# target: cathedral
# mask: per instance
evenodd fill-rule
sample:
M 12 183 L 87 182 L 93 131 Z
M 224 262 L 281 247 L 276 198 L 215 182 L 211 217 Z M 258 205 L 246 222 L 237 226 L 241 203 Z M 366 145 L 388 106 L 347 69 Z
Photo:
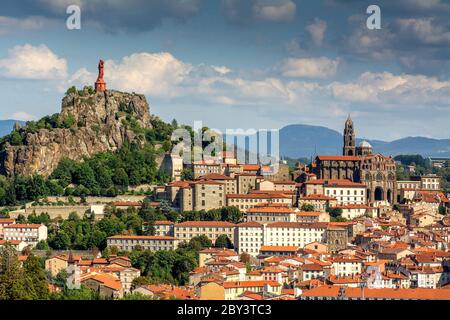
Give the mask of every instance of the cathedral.
M 397 199 L 396 180 L 396 165 L 395 161 L 391 156 L 387 157 L 380 154 L 373 154 L 371 145 L 367 141 L 363 141 L 356 146 L 355 128 L 350 115 L 345 124 L 344 133 L 343 156 L 317 156 L 314 161 L 312 171 L 316 174 L 318 179 L 348 179 L 366 185 L 367 189 L 367 202 L 371 204 L 388 201 L 391 205 Z

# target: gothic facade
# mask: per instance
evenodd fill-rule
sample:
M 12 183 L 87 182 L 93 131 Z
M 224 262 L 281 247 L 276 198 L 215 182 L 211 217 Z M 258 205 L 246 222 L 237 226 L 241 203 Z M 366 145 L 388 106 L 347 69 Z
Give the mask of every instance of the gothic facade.
M 392 204 L 397 199 L 396 180 L 396 167 L 395 160 L 391 157 L 381 155 L 372 153 L 372 146 L 366 141 L 361 142 L 357 147 L 356 143 L 354 125 L 352 120 L 349 116 L 345 124 L 343 154 L 342 156 L 317 156 L 312 168 L 318 179 L 349 179 L 355 182 L 366 184 L 367 190 L 367 202 L 372 203 L 379 201 L 387 201 Z

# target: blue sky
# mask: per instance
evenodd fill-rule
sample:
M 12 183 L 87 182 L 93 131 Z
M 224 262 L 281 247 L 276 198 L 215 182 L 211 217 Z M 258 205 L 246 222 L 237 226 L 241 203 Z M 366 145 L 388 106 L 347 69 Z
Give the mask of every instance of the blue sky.
M 340 131 L 348 113 L 355 119 L 358 137 L 390 140 L 406 136 L 424 136 L 450 139 L 450 78 L 450 29 L 449 24 L 450 2 L 438 0 L 359 1 L 353 0 L 177 0 L 155 1 L 133 0 L 25 0 L 21 2 L 6 0 L 1 4 L 0 21 L 0 119 L 36 119 L 59 111 L 61 98 L 68 86 L 80 87 L 94 82 L 99 57 L 106 61 L 105 79 L 110 89 L 133 91 L 146 94 L 152 112 L 168 121 L 175 118 L 180 122 L 192 125 L 196 119 L 213 128 L 280 128 L 285 125 L 299 123 L 326 126 Z M 66 7 L 75 3 L 81 7 L 81 30 L 67 30 L 66 25 Z M 381 30 L 368 30 L 366 26 L 366 9 L 372 3 L 381 7 Z

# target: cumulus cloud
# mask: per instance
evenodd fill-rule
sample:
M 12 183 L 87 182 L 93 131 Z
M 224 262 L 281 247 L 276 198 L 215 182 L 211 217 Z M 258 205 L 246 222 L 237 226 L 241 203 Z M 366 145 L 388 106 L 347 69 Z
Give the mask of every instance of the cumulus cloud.
M 312 78 L 323 79 L 331 77 L 335 75 L 339 64 L 339 60 L 334 60 L 324 57 L 317 58 L 290 58 L 286 59 L 281 63 L 280 70 L 283 76 L 287 77 L 308 78 Z
M 375 73 L 365 72 L 355 81 L 346 83 L 336 82 L 329 85 L 334 97 L 343 100 L 350 102 L 362 102 L 371 103 L 379 105 L 388 105 L 395 106 L 404 105 L 408 106 L 419 105 L 449 105 L 450 81 L 441 81 L 434 77 L 430 77 L 422 75 L 411 75 L 407 74 L 395 75 L 389 72 Z
M 398 26 L 398 31 L 404 35 L 409 35 L 409 37 L 413 37 L 424 44 L 429 45 L 431 44 L 436 45 L 443 45 L 450 44 L 450 32 L 447 26 L 440 25 L 436 23 L 434 18 L 412 18 L 408 19 L 398 19 L 396 23 Z
M 316 18 L 315 18 L 313 23 L 307 26 L 306 29 L 309 33 L 313 42 L 316 46 L 320 46 L 322 45 L 326 30 L 327 30 L 327 23 L 323 20 Z
M 253 21 L 270 22 L 287 22 L 292 20 L 295 18 L 297 7 L 295 3 L 291 0 L 250 0 L 246 1 L 236 0 L 222 0 L 222 5 L 225 16 L 232 21 L 245 24 Z
M 2 75 L 6 77 L 12 78 L 27 79 L 46 80 L 61 79 L 67 77 L 67 63 L 65 59 L 59 57 L 54 53 L 45 45 L 33 46 L 29 44 L 14 47 L 8 51 L 7 57 L 0 59 L 0 70 Z
M 279 22 L 290 21 L 295 17 L 296 9 L 296 4 L 290 0 L 285 1 L 256 1 L 253 8 L 253 13 L 255 18 L 260 20 L 267 21 Z

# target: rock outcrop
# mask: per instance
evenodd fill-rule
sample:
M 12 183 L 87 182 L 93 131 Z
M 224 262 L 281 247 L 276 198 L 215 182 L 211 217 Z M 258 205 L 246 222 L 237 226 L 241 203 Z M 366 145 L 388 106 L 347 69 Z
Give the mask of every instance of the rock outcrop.
M 23 139 L 23 145 L 12 145 L 6 143 L 0 155 L 0 168 L 3 174 L 13 176 L 18 174 L 29 175 L 36 173 L 46 176 L 50 175 L 57 166 L 61 159 L 66 158 L 74 160 L 80 160 L 85 156 L 91 156 L 100 152 L 119 150 L 126 142 L 143 144 L 144 140 L 141 129 L 151 128 L 149 107 L 145 96 L 108 90 L 104 92 L 90 92 L 85 90 L 80 93 L 76 92 L 69 93 L 63 98 L 61 112 L 58 117 L 61 123 L 65 123 L 65 127 L 58 127 L 50 129 L 40 129 L 36 132 L 29 132 L 26 127 L 17 128 Z

